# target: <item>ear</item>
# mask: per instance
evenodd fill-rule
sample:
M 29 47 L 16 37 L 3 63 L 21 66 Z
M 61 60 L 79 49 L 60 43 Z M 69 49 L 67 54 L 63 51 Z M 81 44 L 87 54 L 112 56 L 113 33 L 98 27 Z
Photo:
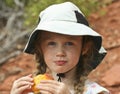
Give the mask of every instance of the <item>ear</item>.
M 87 47 L 84 46 L 82 50 L 82 55 L 85 55 L 88 51 L 88 47 L 86 46 Z
M 91 46 L 91 42 L 86 42 L 88 43 L 84 43 L 82 50 L 82 55 L 83 55 L 87 54 Z

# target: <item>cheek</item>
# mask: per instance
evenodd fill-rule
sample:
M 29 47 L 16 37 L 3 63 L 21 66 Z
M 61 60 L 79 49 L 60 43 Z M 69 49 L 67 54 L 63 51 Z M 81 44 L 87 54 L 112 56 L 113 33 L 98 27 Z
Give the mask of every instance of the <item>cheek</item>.
M 71 61 L 77 63 L 78 62 L 80 57 L 81 51 L 80 49 L 75 50 L 77 49 L 74 50 L 69 52 L 68 51 L 68 56 Z
M 71 60 L 75 63 L 78 63 L 80 57 L 80 53 L 76 52 L 77 53 L 72 53 L 71 58 L 70 56 Z
M 50 62 L 52 60 L 53 56 L 53 52 L 49 51 L 50 50 L 46 50 L 42 53 L 45 53 L 43 54 L 45 62 L 48 63 L 48 60 Z

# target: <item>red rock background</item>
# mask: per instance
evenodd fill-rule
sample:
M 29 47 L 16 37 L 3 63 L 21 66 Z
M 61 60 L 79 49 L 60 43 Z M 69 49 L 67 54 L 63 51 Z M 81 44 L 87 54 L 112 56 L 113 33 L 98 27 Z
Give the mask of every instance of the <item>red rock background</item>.
M 103 34 L 103 45 L 106 49 L 108 52 L 106 56 L 99 66 L 88 76 L 111 91 L 111 94 L 120 94 L 120 0 L 116 0 L 118 1 L 111 4 L 105 8 L 101 9 L 99 13 L 94 13 L 88 18 L 89 22 L 93 28 L 95 30 L 101 34 L 102 36 Z M 19 56 L 12 58 L 6 62 L 6 63 L 1 66 L 0 67 L 0 94 L 9 94 L 13 81 L 22 76 L 30 74 L 35 72 L 35 67 L 34 58 L 33 56 L 22 53 Z
M 120 0 L 117 1 L 119 2 L 116 2 L 101 10 L 101 17 L 100 14 L 96 15 L 96 13 L 91 15 L 89 18 L 89 20 L 91 23 L 93 28 L 100 33 L 103 37 L 103 45 L 106 49 L 107 50 L 107 54 L 103 61 L 102 62 L 96 69 L 96 70 L 91 73 L 90 76 L 93 79 L 110 90 L 112 94 L 120 94 L 120 11 Z

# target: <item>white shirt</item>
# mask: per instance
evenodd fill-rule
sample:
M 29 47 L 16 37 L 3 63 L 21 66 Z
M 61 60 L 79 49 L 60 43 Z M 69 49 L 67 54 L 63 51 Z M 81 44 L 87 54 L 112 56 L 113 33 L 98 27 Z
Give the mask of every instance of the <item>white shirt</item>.
M 101 86 L 95 82 L 94 82 L 87 80 L 85 83 L 85 89 L 83 93 L 84 94 L 96 94 L 101 93 L 106 94 L 110 94 L 110 92 L 105 88 Z

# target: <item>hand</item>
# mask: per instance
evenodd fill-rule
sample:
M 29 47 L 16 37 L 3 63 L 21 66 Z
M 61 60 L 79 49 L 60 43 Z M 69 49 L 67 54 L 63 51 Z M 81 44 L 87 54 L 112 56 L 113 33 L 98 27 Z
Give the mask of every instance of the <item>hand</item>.
M 15 81 L 14 81 L 10 94 L 26 94 L 31 91 L 31 86 L 33 85 L 33 81 L 32 74 L 30 74 L 30 75 L 22 77 Z
M 64 83 L 52 80 L 42 80 L 38 86 L 37 87 L 39 90 L 40 88 L 40 93 L 43 94 L 70 94 L 70 92 L 68 88 Z

